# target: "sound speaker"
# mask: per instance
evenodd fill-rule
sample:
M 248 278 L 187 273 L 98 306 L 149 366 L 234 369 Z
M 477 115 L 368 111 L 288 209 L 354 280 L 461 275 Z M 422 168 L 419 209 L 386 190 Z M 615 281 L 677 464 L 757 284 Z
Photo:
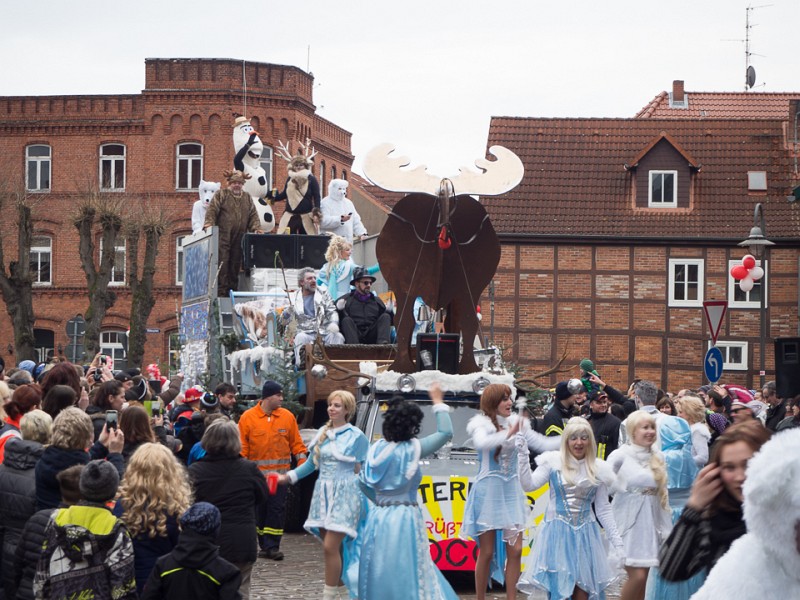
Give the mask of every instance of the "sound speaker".
M 792 338 L 779 338 L 775 339 L 775 361 L 777 394 L 779 398 L 788 399 L 800 394 L 800 337 L 794 337 Z
M 294 269 L 305 267 L 317 269 L 321 268 L 325 262 L 325 254 L 330 240 L 330 236 L 320 235 L 295 235 L 259 234 L 247 233 L 243 238 L 243 261 L 245 269 L 256 268 L 279 268 L 281 263 L 276 261 L 276 253 L 280 258 L 284 267 Z
M 457 374 L 458 370 L 460 334 L 419 333 L 416 338 L 417 358 L 417 371 L 438 370 L 444 373 Z

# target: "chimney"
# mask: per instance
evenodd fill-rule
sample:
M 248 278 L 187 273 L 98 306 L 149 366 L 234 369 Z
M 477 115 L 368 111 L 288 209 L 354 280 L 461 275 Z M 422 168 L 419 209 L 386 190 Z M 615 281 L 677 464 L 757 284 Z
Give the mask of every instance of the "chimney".
M 684 80 L 674 80 L 673 82 L 672 101 L 675 103 L 684 103 L 685 100 L 684 95 Z

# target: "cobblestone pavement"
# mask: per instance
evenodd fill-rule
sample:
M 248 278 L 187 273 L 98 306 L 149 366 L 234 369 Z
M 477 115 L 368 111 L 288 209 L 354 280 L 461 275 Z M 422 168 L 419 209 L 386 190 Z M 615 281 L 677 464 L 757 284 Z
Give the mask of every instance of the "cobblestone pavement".
M 281 547 L 286 559 L 277 562 L 259 558 L 254 568 L 252 577 L 251 600 L 296 599 L 312 600 L 321 598 L 323 585 L 323 569 L 321 544 L 311 535 L 295 533 L 285 535 Z M 462 600 L 476 600 L 472 574 L 458 574 L 447 577 Z M 505 600 L 505 594 L 501 591 L 494 593 L 490 592 L 486 595 L 487 600 Z M 617 592 L 606 595 L 608 600 L 618 599 Z M 525 600 L 525 596 L 518 593 L 518 600 Z

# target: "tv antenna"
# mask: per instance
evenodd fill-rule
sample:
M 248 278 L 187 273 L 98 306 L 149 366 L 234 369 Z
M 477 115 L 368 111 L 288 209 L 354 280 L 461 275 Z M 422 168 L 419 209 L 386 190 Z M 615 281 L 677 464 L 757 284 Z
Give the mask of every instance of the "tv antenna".
M 775 6 L 772 4 L 753 6 L 749 4 L 746 8 L 746 16 L 745 39 L 727 39 L 723 41 L 735 41 L 745 44 L 745 82 L 744 91 L 749 91 L 755 86 L 756 76 L 756 72 L 751 63 L 751 56 L 764 56 L 751 51 L 751 29 L 756 25 L 751 23 L 751 14 L 755 9 Z

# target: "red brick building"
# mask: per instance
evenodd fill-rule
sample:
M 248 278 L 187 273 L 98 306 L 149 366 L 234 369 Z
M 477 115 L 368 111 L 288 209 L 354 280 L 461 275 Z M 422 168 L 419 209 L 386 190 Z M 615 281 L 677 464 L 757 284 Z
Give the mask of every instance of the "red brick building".
M 507 348 L 507 356 L 533 373 L 549 367 L 568 347 L 567 365 L 576 365 L 581 358 L 591 357 L 607 382 L 624 388 L 633 377 L 649 378 L 670 391 L 705 383 L 701 364 L 710 339 L 702 308 L 702 300 L 728 300 L 730 304 L 718 341 L 727 363 L 723 381 L 758 386 L 760 284 L 745 295 L 728 275 L 731 265 L 746 253 L 736 244 L 749 236 L 756 202 L 764 205 L 767 237 L 775 243 L 766 266 L 768 336 L 766 351 L 767 379 L 774 378 L 773 338 L 798 335 L 798 272 L 800 256 L 800 230 L 798 118 L 800 94 L 684 92 L 683 82 L 675 82 L 672 93 L 663 92 L 632 119 L 557 119 L 493 117 L 487 145 L 503 144 L 521 156 L 526 170 L 522 184 L 503 197 L 484 200 L 502 242 L 502 259 L 495 280 L 494 338 Z M 483 297 L 483 334 L 488 336 L 492 324 L 487 293 Z
M 180 300 L 181 268 L 180 237 L 191 233 L 191 213 L 199 180 L 221 181 L 223 170 L 233 166 L 232 127 L 235 113 L 247 114 L 268 149 L 276 148 L 279 140 L 295 143 L 310 138 L 317 152 L 314 169 L 324 189 L 332 177 L 349 178 L 352 161 L 349 132 L 317 115 L 312 96 L 313 76 L 295 67 L 222 59 L 146 59 L 146 87 L 140 94 L 0 97 L 0 163 L 5 182 L 23 182 L 34 202 L 35 240 L 32 256 L 36 281 L 34 303 L 37 343 L 42 353 L 64 351 L 68 342 L 65 329 L 67 320 L 87 310 L 86 278 L 79 264 L 77 231 L 71 221 L 79 198 L 89 187 L 122 197 L 135 206 L 139 201 L 163 206 L 175 221 L 163 239 L 158 258 L 155 295 L 156 302 L 147 327 L 158 332 L 148 335 L 145 360 L 167 363 L 171 333 L 177 332 L 176 305 Z M 130 299 L 125 269 L 118 260 L 114 278 L 119 297 L 104 321 L 103 345 L 109 355 L 122 356 L 119 334 L 128 328 Z M 0 352 L 9 364 L 13 362 L 13 330 L 4 310 L 0 314 Z M 277 187 L 283 187 L 287 163 L 266 151 L 261 162 Z M 16 236 L 13 220 L 5 219 L 0 226 L 6 257 L 15 256 Z M 120 245 L 117 258 L 123 258 L 127 249 Z M 6 214 L 13 214 L 13 207 L 5 207 Z M 278 219 L 283 208 L 276 204 Z

